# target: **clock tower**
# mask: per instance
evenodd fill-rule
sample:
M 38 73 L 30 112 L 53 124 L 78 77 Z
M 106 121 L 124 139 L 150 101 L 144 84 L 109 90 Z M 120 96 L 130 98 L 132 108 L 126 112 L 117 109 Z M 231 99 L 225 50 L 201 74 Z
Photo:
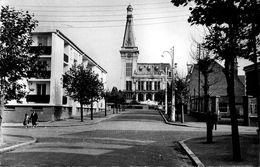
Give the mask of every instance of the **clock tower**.
M 121 84 L 121 90 L 127 90 L 132 89 L 132 85 L 135 84 L 131 81 L 133 80 L 132 78 L 137 67 L 137 61 L 139 53 L 138 47 L 135 45 L 135 41 L 133 29 L 133 17 L 132 13 L 133 9 L 131 5 L 130 4 L 127 8 L 127 12 L 126 23 L 124 34 L 123 43 L 121 47 L 120 53 L 121 55 Z

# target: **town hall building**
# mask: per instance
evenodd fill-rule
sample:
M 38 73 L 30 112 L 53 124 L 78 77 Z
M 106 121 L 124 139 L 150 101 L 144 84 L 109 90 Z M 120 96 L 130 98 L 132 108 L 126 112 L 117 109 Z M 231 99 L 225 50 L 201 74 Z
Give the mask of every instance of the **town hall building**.
M 165 90 L 166 84 L 166 80 L 171 81 L 172 75 L 169 69 L 171 68 L 169 63 L 138 63 L 139 51 L 137 46 L 135 42 L 133 27 L 133 17 L 132 13 L 133 9 L 130 4 L 127 8 L 127 17 L 124 35 L 123 39 L 123 43 L 120 51 L 121 57 L 121 71 L 122 89 L 127 93 L 127 97 L 126 101 L 129 102 L 133 101 L 144 102 L 151 102 L 155 101 L 155 93 L 160 90 Z

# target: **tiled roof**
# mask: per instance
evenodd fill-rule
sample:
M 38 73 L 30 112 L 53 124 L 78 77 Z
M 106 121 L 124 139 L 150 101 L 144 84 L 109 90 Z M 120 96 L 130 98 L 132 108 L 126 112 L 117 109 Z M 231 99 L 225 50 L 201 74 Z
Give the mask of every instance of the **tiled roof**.
M 209 74 L 209 82 L 210 86 L 209 91 L 210 96 L 227 96 L 227 84 L 225 76 L 223 72 L 224 67 L 223 67 L 218 63 L 215 60 L 213 64 L 212 63 L 213 72 Z M 194 64 L 191 71 L 187 76 L 188 81 L 189 79 L 189 83 L 190 95 L 193 96 L 198 96 L 200 93 L 200 96 L 203 96 L 204 92 L 203 93 L 204 77 L 201 72 L 199 76 L 199 72 L 198 65 L 196 64 Z M 235 90 L 236 96 L 243 96 L 244 94 L 244 88 L 243 81 L 242 83 L 237 75 L 235 77 Z M 199 85 L 200 82 L 200 87 Z

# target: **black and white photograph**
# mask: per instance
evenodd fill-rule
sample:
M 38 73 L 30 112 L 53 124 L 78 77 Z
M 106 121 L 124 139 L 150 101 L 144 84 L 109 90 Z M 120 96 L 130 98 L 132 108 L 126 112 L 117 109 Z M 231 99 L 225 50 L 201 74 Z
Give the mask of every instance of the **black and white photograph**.
M 163 166 L 167 167 L 246 166 L 260 166 L 260 0 L 19 0 L 0 0 L 0 166 L 7 167 L 142 167 Z

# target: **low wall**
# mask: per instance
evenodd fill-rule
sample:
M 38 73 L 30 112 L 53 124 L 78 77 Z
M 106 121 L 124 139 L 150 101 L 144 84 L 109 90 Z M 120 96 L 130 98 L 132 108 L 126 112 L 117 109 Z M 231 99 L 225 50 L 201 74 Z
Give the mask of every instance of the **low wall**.
M 139 109 L 143 110 L 154 109 L 158 109 L 158 106 L 156 105 L 145 105 L 139 104 L 141 105 L 135 105 L 137 104 L 133 105 L 129 104 L 130 105 L 123 105 L 123 108 L 126 109 Z
M 13 123 L 23 122 L 24 117 L 26 113 L 29 115 L 34 111 L 38 114 L 38 121 L 42 122 L 47 121 L 53 121 L 57 120 L 71 117 L 72 111 L 71 107 L 44 105 L 6 105 L 3 114 L 3 122 L 15 122 Z
M 202 122 L 206 122 L 206 114 L 201 112 L 190 111 L 190 115 L 197 119 L 197 120 Z
M 91 114 L 91 108 L 87 107 L 83 107 L 83 116 L 86 116 Z M 96 109 L 98 108 L 93 108 L 93 113 L 103 112 L 105 110 L 102 108 Z M 75 115 L 72 116 L 80 116 L 81 114 L 80 107 L 76 107 L 77 110 L 76 111 Z

